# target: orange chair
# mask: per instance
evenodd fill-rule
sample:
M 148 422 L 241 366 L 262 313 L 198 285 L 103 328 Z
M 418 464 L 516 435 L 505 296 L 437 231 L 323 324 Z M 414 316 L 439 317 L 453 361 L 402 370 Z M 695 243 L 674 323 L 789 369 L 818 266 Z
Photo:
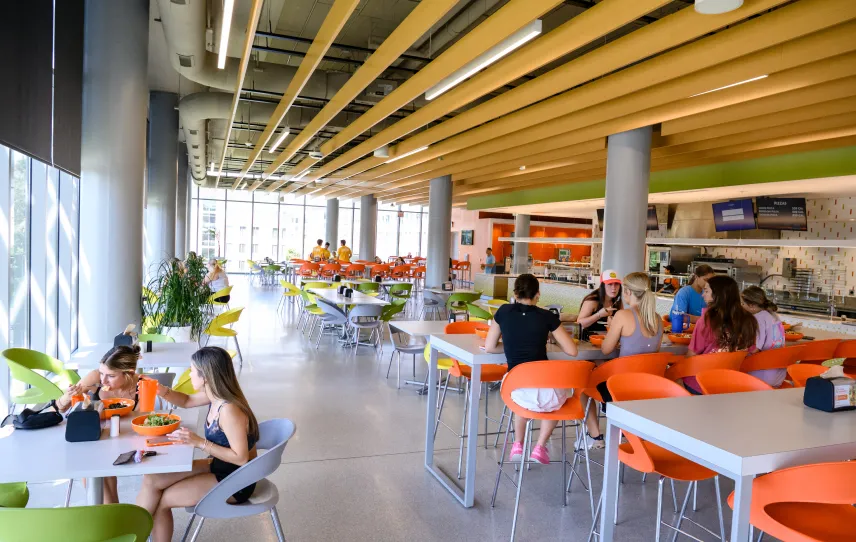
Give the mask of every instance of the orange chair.
M 697 378 L 700 387 L 705 395 L 748 392 L 759 391 L 768 391 L 774 389 L 770 385 L 758 378 L 743 372 L 724 369 L 712 369 L 698 373 Z
M 424 281 L 425 275 L 427 271 L 426 267 L 414 265 L 410 270 L 409 277 L 413 280 L 414 288 L 418 291 L 420 287 Z
M 460 261 L 455 264 L 453 268 L 457 273 L 457 278 L 460 283 L 466 282 L 463 277 L 466 275 L 467 279 L 465 280 L 468 282 L 470 278 L 471 263 L 467 261 Z
M 452 359 L 452 365 L 449 369 L 449 376 L 465 379 L 465 393 L 464 400 L 465 408 L 462 420 L 460 435 L 447 425 L 443 424 L 459 438 L 458 479 L 461 475 L 463 454 L 464 436 L 468 411 L 468 399 L 471 388 L 472 370 L 470 366 L 460 364 L 458 360 Z M 447 324 L 444 329 L 445 334 L 475 334 L 477 329 L 488 330 L 488 325 L 482 322 L 461 321 Z M 507 371 L 506 365 L 486 364 L 481 366 L 480 384 L 485 384 L 502 380 Z M 483 395 L 485 399 L 485 448 L 487 448 L 488 421 L 493 421 L 499 424 L 498 432 L 501 431 L 502 424 L 505 418 L 505 409 L 500 419 L 496 420 L 489 417 L 488 403 L 489 395 L 485 387 Z M 447 378 L 442 391 L 435 429 L 442 423 L 441 418 L 449 382 Z
M 658 511 L 662 510 L 663 490 L 666 477 L 672 480 L 690 482 L 687 490 L 676 527 L 664 522 L 661 516 L 657 518 L 655 540 L 660 540 L 661 525 L 665 525 L 679 533 L 693 486 L 700 481 L 714 479 L 721 540 L 726 540 L 721 503 L 719 476 L 714 472 L 672 452 L 629 433 L 622 432 L 627 442 L 619 445 L 618 458 L 620 462 L 642 473 L 655 473 L 659 475 L 658 498 Z M 611 377 L 607 382 L 608 390 L 616 402 L 690 396 L 689 392 L 675 382 L 669 375 L 670 369 L 665 378 L 647 374 L 624 373 Z M 598 512 L 603 504 L 601 499 Z M 690 358 L 679 365 L 694 359 Z
M 372 267 L 370 274 L 372 278 L 379 276 L 387 278 L 390 270 L 390 264 L 377 264 Z
M 594 369 L 590 377 L 589 382 L 583 393 L 592 399 L 600 403 L 605 403 L 602 395 L 597 386 L 605 382 L 611 377 L 617 374 L 630 373 L 643 373 L 664 376 L 667 366 L 684 359 L 683 357 L 669 353 L 650 353 L 616 358 L 605 363 Z
M 777 539 L 792 542 L 825 542 L 854 540 L 854 526 L 856 522 L 856 509 L 853 505 L 856 500 L 856 462 L 850 461 L 799 466 L 776 471 L 754 479 L 752 487 L 752 497 L 750 509 L 750 523 L 756 528 Z M 728 498 L 728 504 L 733 508 L 733 492 Z
M 403 279 L 408 277 L 411 267 L 410 265 L 399 265 L 392 268 L 390 272 L 390 277 L 396 279 Z
M 799 362 L 805 364 L 820 364 L 827 360 L 835 358 L 835 352 L 841 341 L 840 339 L 828 339 L 822 340 L 809 341 L 802 344 L 803 348 Z
M 840 342 L 835 351 L 834 358 L 845 358 L 843 363 L 845 375 L 856 377 L 856 339 L 853 340 L 844 340 Z
M 361 264 L 353 263 L 344 268 L 344 272 L 347 277 L 359 277 L 363 275 L 365 271 L 365 265 Z
M 317 275 L 322 267 L 318 263 L 310 262 L 305 262 L 301 267 L 299 271 L 299 275 L 303 277 L 312 277 Z
M 585 414 L 580 401 L 571 399 L 566 401 L 560 409 L 550 412 L 535 412 L 519 406 L 510 396 L 513 391 L 524 388 L 546 388 L 573 389 L 575 395 L 587 386 L 594 366 L 593 362 L 564 360 L 552 360 L 523 363 L 510 370 L 502 383 L 501 396 L 507 408 L 514 414 L 528 419 L 524 436 L 523 453 L 517 474 L 516 493 L 511 537 L 513 541 L 516 530 L 521 491 L 527 454 L 532 440 L 531 433 L 534 420 L 555 420 L 561 422 L 562 436 L 562 485 L 563 505 L 567 505 L 567 493 L 564 489 L 567 475 L 567 460 L 565 430 L 567 421 L 579 422 L 574 426 L 579 440 L 579 433 Z M 509 423 L 500 460 L 491 505 L 494 507 L 500 480 L 503 474 L 503 465 L 507 462 L 506 453 L 511 423 Z M 594 514 L 594 503 L 593 492 L 589 474 L 589 491 L 590 505 Z M 588 446 L 582 445 L 588 469 L 590 469 Z
M 722 369 L 739 370 L 740 366 L 748 353 L 744 351 L 728 352 L 706 354 L 688 357 L 671 366 L 666 372 L 665 378 L 674 381 L 687 378 L 694 377 L 700 372 L 712 369 Z
M 789 366 L 795 364 L 799 360 L 805 345 L 794 345 L 763 351 L 747 356 L 742 363 L 740 367 L 740 371 L 751 374 L 756 371 L 774 369 L 785 369 Z
M 829 369 L 821 365 L 817 365 L 812 363 L 799 363 L 788 367 L 787 370 L 789 377 L 790 377 L 794 387 L 801 388 L 805 387 L 807 380 L 812 377 L 817 376 L 827 371 Z
M 340 272 L 342 266 L 338 263 L 325 263 L 321 268 L 321 275 L 327 277 L 331 277 L 335 275 Z

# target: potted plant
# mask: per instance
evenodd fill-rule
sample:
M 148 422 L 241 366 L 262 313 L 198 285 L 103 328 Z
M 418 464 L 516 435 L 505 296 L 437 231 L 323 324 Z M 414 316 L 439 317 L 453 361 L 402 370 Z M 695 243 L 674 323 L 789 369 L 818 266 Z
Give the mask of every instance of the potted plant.
M 184 263 L 176 258 L 162 261 L 144 289 L 141 303 L 144 333 L 161 333 L 172 337 L 178 342 L 186 342 L 199 337 L 207 322 L 207 302 L 211 293 L 209 287 L 203 282 L 207 272 L 204 259 L 191 252 Z

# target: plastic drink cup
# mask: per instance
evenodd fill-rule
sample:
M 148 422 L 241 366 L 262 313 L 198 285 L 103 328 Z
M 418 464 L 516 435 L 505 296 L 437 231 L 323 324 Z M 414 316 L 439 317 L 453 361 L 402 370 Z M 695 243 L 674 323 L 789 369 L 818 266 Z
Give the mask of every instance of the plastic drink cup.
M 71 398 L 71 406 L 73 406 L 84 401 L 84 394 L 80 393 L 81 394 L 72 395 Z
M 151 412 L 155 410 L 155 403 L 158 387 L 158 382 L 155 380 L 141 378 L 138 383 L 138 410 L 141 412 Z

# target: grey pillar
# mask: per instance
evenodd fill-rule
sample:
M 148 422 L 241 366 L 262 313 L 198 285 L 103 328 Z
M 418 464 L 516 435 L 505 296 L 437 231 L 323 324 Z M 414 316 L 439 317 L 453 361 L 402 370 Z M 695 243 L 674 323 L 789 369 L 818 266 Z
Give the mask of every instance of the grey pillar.
M 189 176 L 187 154 L 187 147 L 186 143 L 179 143 L 178 152 L 178 167 L 176 191 L 175 222 L 175 256 L 184 260 L 187 252 L 186 240 L 187 236 L 187 222 L 189 194 Z
M 339 202 L 338 198 L 327 199 L 326 220 L 326 241 L 331 242 L 331 252 L 335 253 L 339 246 L 338 233 L 339 209 Z
M 429 216 L 427 248 L 427 264 L 425 284 L 428 288 L 437 287 L 449 280 L 449 265 L 451 250 L 452 181 L 450 175 L 431 179 L 429 189 Z
M 528 255 L 529 257 L 529 243 L 523 243 L 515 242 L 513 248 L 513 260 L 512 265 L 514 274 L 521 274 L 529 272 Z M 530 216 L 523 214 L 515 214 L 515 238 L 522 237 L 530 237 Z
M 608 269 L 614 270 L 622 277 L 631 272 L 645 270 L 645 250 L 652 130 L 649 126 L 611 135 L 608 139 L 607 173 L 606 178 L 606 196 L 601 271 Z
M 373 260 L 376 255 L 376 245 L 377 223 L 378 218 L 377 201 L 374 195 L 363 195 L 360 201 L 360 235 L 359 258 L 365 260 Z
M 176 213 L 176 191 L 178 167 L 178 96 L 174 93 L 155 91 L 150 93 L 149 109 L 148 170 L 145 221 L 145 273 L 152 273 L 161 261 L 175 257 Z
M 79 246 L 80 256 L 79 292 L 79 344 L 108 342 L 129 323 L 139 324 L 143 261 L 143 209 L 147 106 L 149 97 L 147 76 L 149 21 L 149 0 L 129 0 L 118 2 L 87 0 L 85 5 Z

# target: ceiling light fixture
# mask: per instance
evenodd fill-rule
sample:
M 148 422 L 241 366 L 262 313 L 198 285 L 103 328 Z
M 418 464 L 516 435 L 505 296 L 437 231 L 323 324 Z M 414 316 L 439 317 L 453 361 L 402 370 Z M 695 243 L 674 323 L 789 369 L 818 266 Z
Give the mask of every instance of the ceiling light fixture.
M 389 156 L 389 145 L 382 145 L 384 146 L 378 148 L 374 150 L 373 155 L 374 157 L 383 158 L 388 158 Z
M 745 0 L 695 0 L 694 4 L 694 8 L 697 13 L 704 14 L 710 14 L 712 15 L 726 13 L 740 8 L 743 4 Z
M 520 171 L 522 171 L 526 170 L 526 166 L 525 165 L 521 165 L 519 168 Z
M 396 161 L 428 149 L 428 146 L 424 146 L 394 157 L 385 162 L 387 164 L 392 163 Z
M 703 92 L 692 95 L 689 97 L 695 97 L 725 89 L 737 86 L 759 80 L 769 77 L 765 74 L 760 76 L 749 79 L 731 84 L 713 89 Z
M 291 181 L 296 181 L 300 180 L 311 172 L 307 168 L 307 170 L 294 177 L 291 178 Z
M 269 148 L 269 152 L 273 153 L 283 142 L 290 133 L 288 127 L 285 127 L 275 141 L 271 145 Z
M 530 41 L 542 33 L 542 23 L 540 19 L 536 19 L 503 40 L 454 72 L 426 91 L 425 98 L 430 101 L 446 92 L 463 81 Z
M 218 69 L 223 69 L 225 68 L 229 34 L 230 33 L 231 23 L 234 6 L 234 0 L 224 0 L 223 7 L 223 14 L 218 55 Z

